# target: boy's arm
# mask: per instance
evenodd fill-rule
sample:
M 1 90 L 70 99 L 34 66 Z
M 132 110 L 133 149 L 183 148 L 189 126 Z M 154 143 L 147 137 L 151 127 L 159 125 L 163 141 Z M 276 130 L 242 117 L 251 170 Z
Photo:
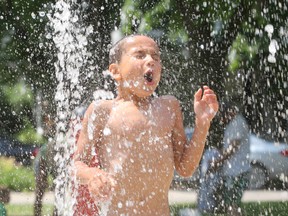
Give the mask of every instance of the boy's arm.
M 198 166 L 203 153 L 203 151 L 210 126 L 210 123 L 216 114 L 219 107 L 215 93 L 208 87 L 204 86 L 203 98 L 202 96 L 201 98 L 202 92 L 201 88 L 195 93 L 194 100 L 194 109 L 196 117 L 195 122 L 195 126 L 193 134 L 191 139 L 189 143 L 187 143 L 184 131 L 183 126 L 182 114 L 178 103 L 175 108 L 176 117 L 175 121 L 175 125 L 173 133 L 174 154 L 175 168 L 179 174 L 185 177 L 191 176 L 195 170 Z
M 93 102 L 88 108 L 85 114 L 84 118 L 82 122 L 82 129 L 81 129 L 78 141 L 77 140 L 76 150 L 74 154 L 74 160 L 76 171 L 75 169 L 76 176 L 80 184 L 86 184 L 94 173 L 95 175 L 97 169 L 88 166 L 89 163 L 92 157 L 92 148 L 96 146 L 97 139 L 94 139 L 94 135 L 98 136 L 97 135 L 97 132 L 93 131 L 88 131 L 90 126 L 91 127 L 96 127 L 97 121 L 93 122 L 93 113 L 95 112 L 95 108 Z M 93 139 L 90 139 L 89 140 L 89 136 L 93 136 Z M 88 134 L 91 133 L 91 135 Z
M 99 107 L 94 107 L 96 106 L 93 102 L 88 108 L 85 114 L 84 118 L 82 122 L 82 127 L 77 144 L 76 149 L 74 156 L 75 171 L 77 182 L 81 184 L 88 185 L 89 191 L 99 200 L 107 198 L 111 194 L 111 190 L 114 185 L 114 181 L 109 174 L 98 167 L 90 167 L 89 165 L 93 157 L 97 152 L 96 148 L 99 147 L 99 140 L 100 140 L 106 115 Z

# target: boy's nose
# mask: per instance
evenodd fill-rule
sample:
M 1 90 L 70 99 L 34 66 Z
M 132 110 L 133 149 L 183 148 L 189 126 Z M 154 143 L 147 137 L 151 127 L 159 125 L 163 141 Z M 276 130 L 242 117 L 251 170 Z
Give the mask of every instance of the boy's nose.
M 146 57 L 147 61 L 146 61 L 148 66 L 154 66 L 155 62 L 155 61 L 151 55 L 147 55 Z

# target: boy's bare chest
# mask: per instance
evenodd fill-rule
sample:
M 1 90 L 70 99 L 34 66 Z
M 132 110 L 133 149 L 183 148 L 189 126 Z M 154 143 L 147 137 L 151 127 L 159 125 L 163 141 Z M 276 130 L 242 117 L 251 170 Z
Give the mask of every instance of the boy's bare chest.
M 115 163 L 126 176 L 123 176 L 119 174 L 122 179 L 121 181 L 130 182 L 131 178 L 140 179 L 146 179 L 143 182 L 151 181 L 152 177 L 157 173 L 168 175 L 167 179 L 170 179 L 173 168 L 173 153 L 171 137 L 173 126 L 175 121 L 169 109 L 165 108 L 153 106 L 148 109 L 142 109 L 132 106 L 119 106 L 111 110 L 111 111 L 103 132 L 102 142 L 105 147 L 102 152 L 100 149 L 100 152 L 102 165 L 108 170 L 115 170 Z M 128 176 L 130 176 L 128 180 L 124 179 Z M 140 187 L 145 187 L 145 184 Z
M 173 152 L 171 138 L 172 131 L 174 124 L 174 118 L 168 108 L 157 107 L 153 106 L 148 109 L 142 109 L 132 106 L 119 106 L 111 111 L 103 132 L 103 143 L 109 151 L 106 150 L 102 152 L 104 165 L 105 163 L 108 169 L 114 169 L 113 161 L 117 161 L 117 164 L 121 164 L 121 170 L 124 170 L 127 176 L 132 176 L 139 179 L 151 179 L 147 173 L 151 173 L 152 177 L 156 173 L 169 173 L 169 177 L 170 179 L 171 170 L 173 170 Z
M 162 106 L 156 106 L 154 105 L 143 109 L 133 106 L 119 106 L 112 110 L 106 126 L 115 133 L 120 135 L 122 134 L 129 135 L 141 133 L 144 131 L 149 131 L 160 135 L 164 133 L 170 132 L 173 126 L 174 122 L 174 118 L 170 109 Z

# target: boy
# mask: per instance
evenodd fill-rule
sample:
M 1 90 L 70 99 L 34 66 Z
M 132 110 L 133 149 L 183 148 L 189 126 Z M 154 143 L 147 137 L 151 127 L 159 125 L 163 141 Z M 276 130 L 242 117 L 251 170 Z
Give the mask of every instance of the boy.
M 116 82 L 118 94 L 114 100 L 106 100 L 91 104 L 85 113 L 75 155 L 76 176 L 80 185 L 88 187 L 91 197 L 97 202 L 109 201 L 107 215 L 169 215 L 168 191 L 173 177 L 174 167 L 179 174 L 186 177 L 191 176 L 198 165 L 203 151 L 210 124 L 218 109 L 217 97 L 209 87 L 204 86 L 203 98 L 201 88 L 195 93 L 194 108 L 196 116 L 195 129 L 191 142 L 187 143 L 183 125 L 182 115 L 179 103 L 173 96 L 164 96 L 156 98 L 151 97 L 160 80 L 162 67 L 160 59 L 160 51 L 155 41 L 149 37 L 141 35 L 131 35 L 121 40 L 111 49 L 109 58 L 110 62 L 109 70 Z M 99 166 L 93 167 L 89 165 L 97 153 Z

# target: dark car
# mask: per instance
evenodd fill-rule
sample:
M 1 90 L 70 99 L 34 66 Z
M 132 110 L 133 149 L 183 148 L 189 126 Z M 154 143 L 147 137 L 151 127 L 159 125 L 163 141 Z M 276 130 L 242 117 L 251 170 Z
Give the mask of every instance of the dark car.
M 10 157 L 14 157 L 16 161 L 24 165 L 31 165 L 31 161 L 37 154 L 39 150 L 39 146 L 38 146 L 34 144 L 25 144 L 18 141 L 14 139 L 6 137 L 0 137 L 0 156 Z

